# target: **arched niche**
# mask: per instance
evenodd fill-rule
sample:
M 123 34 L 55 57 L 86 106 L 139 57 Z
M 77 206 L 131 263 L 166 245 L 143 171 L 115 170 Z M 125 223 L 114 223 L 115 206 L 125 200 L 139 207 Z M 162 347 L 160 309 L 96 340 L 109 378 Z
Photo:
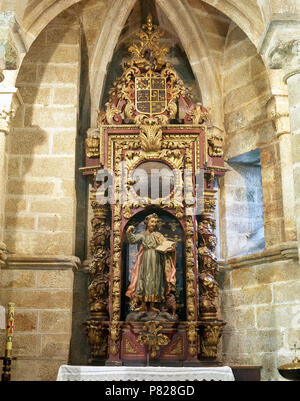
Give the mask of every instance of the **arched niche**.
M 165 236 L 165 238 L 176 242 L 176 296 L 177 310 L 176 312 L 180 321 L 185 321 L 186 317 L 185 306 L 185 296 L 186 292 L 185 285 L 185 243 L 184 230 L 180 221 L 172 214 L 159 208 L 150 207 L 142 211 L 137 212 L 127 223 L 123 232 L 122 259 L 122 305 L 124 305 L 121 316 L 122 316 L 122 320 L 126 320 L 126 317 L 130 311 L 129 299 L 125 294 L 130 283 L 131 274 L 135 264 L 139 250 L 139 244 L 132 245 L 128 243 L 126 236 L 126 231 L 128 227 L 133 225 L 135 228 L 134 233 L 137 234 L 145 230 L 144 220 L 150 214 L 155 213 L 158 215 L 159 219 L 158 231 Z

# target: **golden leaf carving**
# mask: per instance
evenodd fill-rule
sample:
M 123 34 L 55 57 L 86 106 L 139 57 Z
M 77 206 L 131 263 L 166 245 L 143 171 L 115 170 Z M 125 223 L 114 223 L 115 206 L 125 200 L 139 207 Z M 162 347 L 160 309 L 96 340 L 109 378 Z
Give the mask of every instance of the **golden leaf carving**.
M 139 137 L 141 142 L 142 149 L 147 152 L 155 151 L 159 151 L 161 149 L 162 139 L 162 130 L 160 126 L 156 125 L 152 124 L 154 125 L 142 125 Z

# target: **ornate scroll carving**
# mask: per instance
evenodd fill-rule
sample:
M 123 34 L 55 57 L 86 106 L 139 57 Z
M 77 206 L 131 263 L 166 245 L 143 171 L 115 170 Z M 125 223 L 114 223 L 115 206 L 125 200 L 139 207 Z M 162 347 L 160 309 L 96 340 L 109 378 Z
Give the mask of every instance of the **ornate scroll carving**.
M 210 319 L 217 317 L 219 289 L 217 278 L 218 266 L 217 259 L 214 253 L 216 245 L 215 224 L 214 218 L 210 215 L 211 211 L 215 206 L 215 199 L 205 199 L 206 214 L 203 214 L 200 220 L 198 227 L 199 245 L 198 249 L 199 261 L 199 270 L 198 277 L 200 297 L 199 300 L 201 318 Z
M 195 275 L 194 268 L 195 264 L 194 251 L 194 226 L 192 216 L 187 216 L 186 221 L 186 291 L 187 313 L 187 319 L 189 322 L 197 320 L 196 319 L 195 293 Z
M 212 359 L 216 359 L 217 355 L 219 341 L 221 337 L 225 323 L 216 321 L 211 323 L 200 323 L 204 325 L 203 326 L 200 336 L 201 341 L 200 346 L 201 357 Z
M 93 234 L 90 246 L 92 256 L 92 260 L 89 267 L 90 279 L 90 284 L 88 289 L 89 293 L 90 314 L 94 318 L 102 320 L 107 320 L 108 314 L 108 300 L 109 278 L 109 261 L 110 253 L 109 249 L 110 233 L 110 228 L 107 222 L 107 209 L 104 205 L 99 205 L 95 198 L 96 193 L 93 191 L 91 203 L 94 212 L 94 216 L 91 223 L 92 225 Z
M 141 146 L 144 151 L 148 152 L 157 151 L 161 150 L 162 138 L 163 136 L 161 126 L 157 125 L 155 122 L 149 123 L 151 124 L 141 126 L 140 136 Z
M 100 145 L 100 139 L 98 134 L 93 134 L 86 139 L 85 146 L 85 151 L 86 155 L 88 158 L 99 157 L 100 153 L 99 149 Z
M 107 329 L 103 323 L 99 321 L 95 320 L 91 320 L 83 324 L 86 326 L 86 331 L 89 343 L 91 347 L 91 357 L 94 359 L 105 358 L 107 354 L 108 340 L 108 333 Z
M 157 357 L 157 353 L 159 350 L 161 346 L 169 345 L 170 341 L 169 337 L 161 333 L 159 333 L 163 328 L 163 326 L 159 325 L 159 322 L 153 321 L 149 322 L 147 322 L 143 328 L 143 333 L 138 336 L 137 342 L 142 345 L 146 345 L 149 346 L 150 354 L 153 359 Z
M 89 266 L 90 282 L 88 289 L 88 297 L 90 309 L 90 319 L 84 324 L 91 349 L 91 357 L 94 359 L 104 358 L 107 354 L 108 340 L 108 331 L 103 322 L 108 320 L 109 277 L 109 258 L 110 254 L 109 250 L 110 228 L 107 222 L 107 215 L 108 211 L 106 207 L 99 204 L 96 199 L 96 190 L 92 190 L 91 195 L 91 204 L 94 214 L 91 224 L 93 233 L 90 245 L 92 260 Z
M 198 334 L 197 327 L 197 323 L 193 322 L 187 324 L 187 339 L 189 344 L 188 347 L 188 351 L 190 356 L 195 357 L 197 354 L 197 344 Z
M 190 123 L 194 125 L 197 125 L 205 123 L 208 119 L 208 110 L 205 108 L 204 108 L 202 104 L 198 103 L 197 103 L 194 108 L 187 112 L 186 117 L 186 123 Z
M 120 322 L 118 322 L 114 321 L 110 323 L 109 331 L 110 333 L 110 355 L 111 353 L 114 357 L 115 356 L 119 353 L 119 349 L 120 331 Z
M 121 206 L 117 204 L 114 208 L 113 233 L 114 237 L 113 257 L 112 266 L 113 264 L 112 277 L 112 302 L 111 319 L 116 322 L 120 320 L 121 304 Z

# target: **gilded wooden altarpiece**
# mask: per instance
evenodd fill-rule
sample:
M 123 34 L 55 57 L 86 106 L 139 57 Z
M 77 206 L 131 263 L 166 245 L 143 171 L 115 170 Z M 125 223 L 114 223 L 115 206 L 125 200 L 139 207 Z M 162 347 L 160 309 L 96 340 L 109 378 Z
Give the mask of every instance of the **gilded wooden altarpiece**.
M 86 142 L 86 166 L 81 169 L 84 175 L 89 176 L 92 184 L 90 197 L 93 214 L 92 220 L 91 261 L 89 266 L 90 282 L 88 290 L 89 296 L 90 316 L 84 324 L 91 349 L 91 363 L 113 365 L 143 365 L 147 359 L 147 352 L 152 364 L 197 366 L 206 361 L 217 363 L 217 349 L 225 322 L 220 318 L 219 305 L 218 265 L 215 254 L 216 242 L 216 223 L 215 218 L 216 198 L 215 179 L 225 173 L 222 149 L 222 138 L 207 136 L 208 112 L 201 104 L 194 104 L 190 93 L 172 66 L 164 60 L 169 50 L 159 44 L 162 33 L 149 16 L 147 22 L 137 34 L 139 41 L 130 47 L 131 58 L 123 67 L 124 73 L 115 83 L 105 110 L 98 112 L 98 127 L 88 131 Z M 127 248 L 126 231 L 129 225 L 153 213 L 157 214 L 164 225 L 164 216 L 170 216 L 169 223 L 180 228 L 183 257 L 180 259 L 183 287 L 180 300 L 169 299 L 163 313 L 133 313 L 128 310 L 124 294 L 126 289 L 126 259 L 123 254 Z M 134 190 L 133 172 L 145 162 L 160 162 L 176 173 L 174 188 L 167 197 L 141 198 Z M 110 202 L 101 203 L 108 187 L 99 171 L 110 172 L 112 177 Z M 196 177 L 202 174 L 201 191 L 197 193 Z M 181 302 L 182 314 L 177 314 L 178 302 Z

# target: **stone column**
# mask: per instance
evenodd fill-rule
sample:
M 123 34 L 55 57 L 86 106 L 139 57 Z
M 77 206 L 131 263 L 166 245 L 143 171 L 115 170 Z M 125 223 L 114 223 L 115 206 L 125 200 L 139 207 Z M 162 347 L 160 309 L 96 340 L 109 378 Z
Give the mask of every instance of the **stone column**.
M 275 131 L 275 136 L 274 140 L 261 150 L 261 158 L 263 182 L 265 184 L 264 205 L 265 218 L 270 217 L 269 222 L 272 226 L 272 222 L 275 218 L 281 223 L 273 226 L 278 232 L 273 234 L 273 241 L 277 238 L 280 243 L 297 241 L 295 217 L 295 209 L 292 150 L 290 121 L 289 118 L 289 109 L 288 96 L 284 94 L 274 94 L 269 101 L 267 105 L 268 116 L 273 123 Z M 275 175 L 270 174 L 271 170 Z
M 284 81 L 287 85 L 288 89 L 289 107 L 292 150 L 294 185 L 294 192 L 296 216 L 296 221 L 298 241 L 298 249 L 300 249 L 300 159 L 300 38 L 300 23 L 296 24 L 289 24 L 287 21 L 285 24 L 275 25 L 271 25 L 264 39 L 261 52 L 266 58 L 270 69 L 281 69 L 284 73 Z M 289 193 L 292 193 L 293 188 L 290 186 L 284 189 Z
M 20 35 L 18 25 L 15 19 L 15 15 L 13 11 L 0 12 L 0 265 L 5 262 L 7 250 L 5 244 L 2 242 L 4 229 L 4 204 L 6 191 L 7 171 L 6 144 L 6 137 L 9 133 L 11 128 L 11 124 L 17 109 L 22 102 L 21 97 L 18 90 L 13 86 L 18 72 L 18 66 L 21 60 L 21 55 L 24 56 L 26 49 L 24 42 Z
M 7 156 L 6 152 L 7 140 L 7 136 L 11 129 L 12 121 L 18 108 L 22 103 L 22 99 L 17 88 L 6 86 L 5 81 L 0 84 L 0 264 L 4 263 L 6 259 L 6 245 L 2 242 L 4 233 L 4 219 L 5 197 L 6 193 L 7 171 Z

